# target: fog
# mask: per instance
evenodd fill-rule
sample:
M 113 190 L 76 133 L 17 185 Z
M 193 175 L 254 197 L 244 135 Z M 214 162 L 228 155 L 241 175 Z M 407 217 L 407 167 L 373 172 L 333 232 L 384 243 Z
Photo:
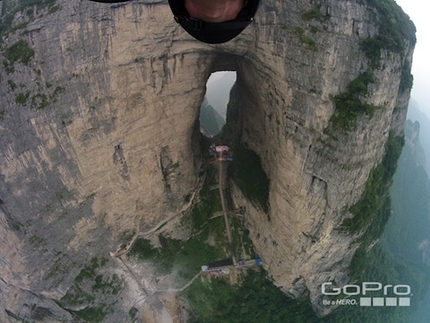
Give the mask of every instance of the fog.
M 428 0 L 396 0 L 397 4 L 401 6 L 404 11 L 408 14 L 414 23 L 417 29 L 417 42 L 413 59 L 412 72 L 414 76 L 414 83 L 411 96 L 418 103 L 420 110 L 426 113 L 427 116 L 430 117 L 430 61 L 430 43 L 429 38 L 430 26 L 430 22 L 428 10 L 430 7 Z
M 207 82 L 206 86 L 207 88 L 206 95 L 208 102 L 225 120 L 226 116 L 227 102 L 228 104 L 230 91 L 236 80 L 236 72 L 232 71 L 225 71 L 219 72 L 212 73 Z

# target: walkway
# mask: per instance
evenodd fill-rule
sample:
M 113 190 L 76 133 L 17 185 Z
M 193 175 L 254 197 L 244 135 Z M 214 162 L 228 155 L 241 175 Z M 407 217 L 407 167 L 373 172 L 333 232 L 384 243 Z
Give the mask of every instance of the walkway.
M 158 290 L 154 291 L 151 295 L 158 293 L 167 292 L 181 292 L 183 291 L 191 285 L 202 273 L 201 271 L 195 275 L 190 281 L 181 288 L 177 289 L 171 289 L 171 288 L 164 290 Z
M 230 225 L 228 217 L 228 210 L 227 210 L 225 198 L 224 191 L 226 175 L 224 175 L 224 158 L 220 158 L 222 157 L 222 153 L 219 153 L 220 157 L 219 159 L 218 157 L 219 163 L 219 190 L 224 217 L 226 228 L 229 246 L 233 262 L 233 265 L 236 266 L 236 258 L 235 258 L 233 245 Z

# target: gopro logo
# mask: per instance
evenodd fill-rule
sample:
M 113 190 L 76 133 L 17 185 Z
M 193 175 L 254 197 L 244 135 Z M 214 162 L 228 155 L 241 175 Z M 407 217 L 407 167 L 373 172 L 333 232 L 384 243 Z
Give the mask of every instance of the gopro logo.
M 322 301 L 324 305 L 348 305 L 371 306 L 410 306 L 411 286 L 403 284 L 399 285 L 384 285 L 378 282 L 364 282 L 360 285 L 356 285 L 352 284 L 346 285 L 341 288 L 333 286 L 332 282 L 322 283 L 321 290 L 322 294 L 328 296 L 344 295 L 348 297 L 360 295 L 361 296 L 369 296 L 367 297 L 360 297 L 359 302 L 351 300 L 348 301 L 344 300 L 330 301 L 326 300 Z M 379 294 L 376 298 L 375 292 Z M 368 297 L 374 295 L 375 297 Z

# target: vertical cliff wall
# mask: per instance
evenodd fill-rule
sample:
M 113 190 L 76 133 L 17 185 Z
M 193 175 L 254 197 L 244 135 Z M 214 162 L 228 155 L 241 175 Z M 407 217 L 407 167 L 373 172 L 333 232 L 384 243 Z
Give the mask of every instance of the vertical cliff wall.
M 186 201 L 186 196 L 196 189 L 202 161 L 198 136 L 198 110 L 204 96 L 206 80 L 214 70 L 236 70 L 238 76 L 239 118 L 233 125 L 240 141 L 258 154 L 270 180 L 269 215 L 244 198 L 239 189 L 235 190 L 236 204 L 247 206 L 247 222 L 257 251 L 262 255 L 266 269 L 284 291 L 296 297 L 309 293 L 316 310 L 323 312 L 318 301 L 320 284 L 329 280 L 340 284 L 348 280 L 346 270 L 357 246 L 355 239 L 361 232 L 352 235 L 339 232 L 343 219 L 353 216 L 346 210 L 360 199 L 370 172 L 383 159 L 385 143 L 390 133 L 401 134 L 410 87 L 403 84 L 409 73 L 414 40 L 401 34 L 401 48 L 381 46 L 381 10 L 363 1 L 263 1 L 254 24 L 235 40 L 223 45 L 206 45 L 193 40 L 175 24 L 166 3 L 146 1 L 114 6 L 78 1 L 56 0 L 19 8 L 20 1 L 4 1 L 2 12 L 0 139 L 0 229 L 1 233 L 0 286 L 1 319 L 30 318 L 36 315 L 71 321 L 71 315 L 57 304 L 80 274 L 96 262 L 109 275 L 127 275 L 108 255 L 135 232 L 144 231 L 179 211 Z M 113 322 L 129 311 L 137 294 L 124 283 L 121 293 L 105 300 L 112 309 L 109 317 Z M 357 79 L 361 81 L 353 100 L 363 102 L 364 110 L 345 117 L 339 95 L 350 91 L 348 84 Z M 371 81 L 362 81 L 359 76 L 371 72 Z M 376 45 L 377 58 L 368 47 Z M 367 114 L 366 106 L 375 108 Z

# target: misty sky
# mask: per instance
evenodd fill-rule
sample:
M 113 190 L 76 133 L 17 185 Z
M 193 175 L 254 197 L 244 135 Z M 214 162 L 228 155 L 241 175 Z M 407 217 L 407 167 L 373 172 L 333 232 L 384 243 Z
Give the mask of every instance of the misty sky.
M 414 83 L 412 91 L 412 99 L 418 102 L 420 109 L 430 117 L 430 34 L 430 14 L 428 10 L 430 8 L 430 4 L 429 0 L 396 0 L 396 1 L 410 17 L 414 23 L 417 29 L 417 43 L 415 49 L 413 61 L 412 72 L 414 76 Z

